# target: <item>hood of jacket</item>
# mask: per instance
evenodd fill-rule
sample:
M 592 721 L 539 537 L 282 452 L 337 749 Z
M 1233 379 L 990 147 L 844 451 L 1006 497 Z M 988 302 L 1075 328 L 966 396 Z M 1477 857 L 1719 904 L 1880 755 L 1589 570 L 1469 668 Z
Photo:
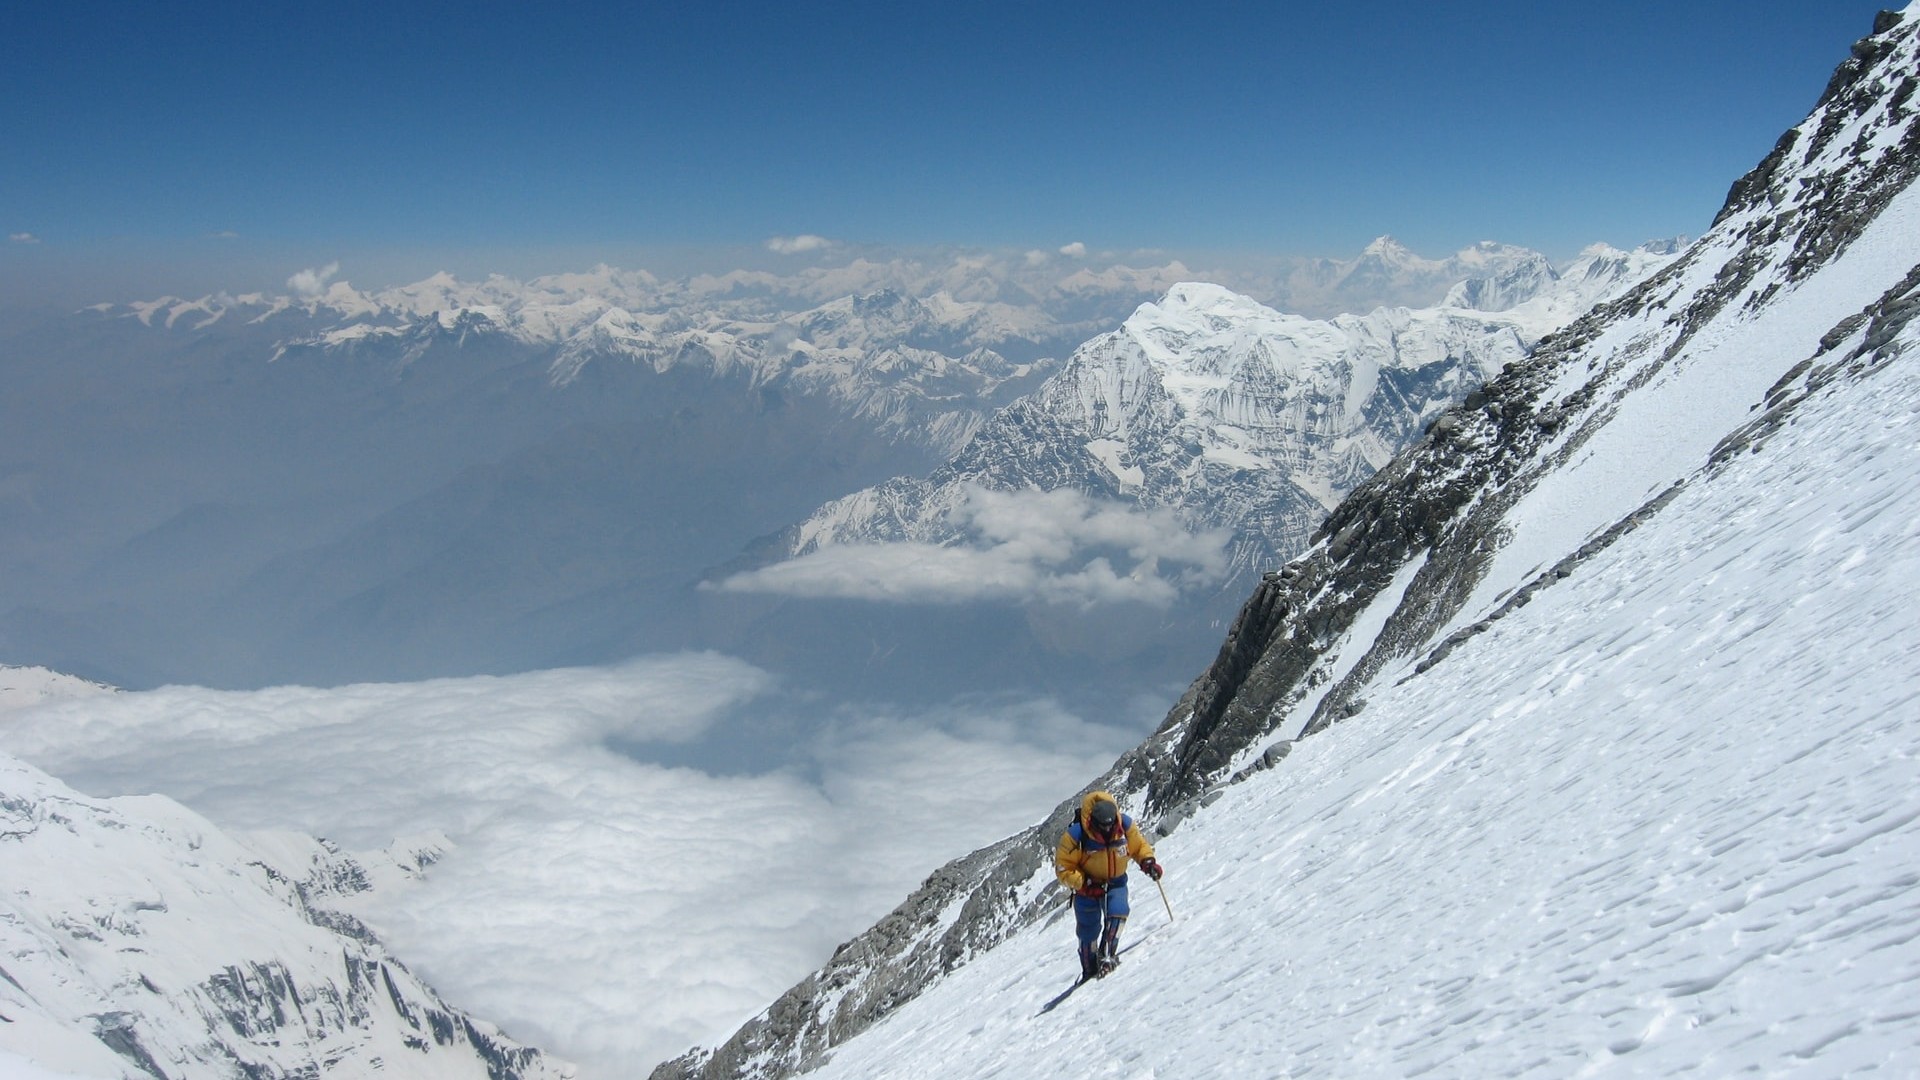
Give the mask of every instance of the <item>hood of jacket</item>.
M 1104 801 L 1114 804 L 1117 811 L 1121 809 L 1116 798 L 1105 790 L 1094 790 L 1087 793 L 1083 798 L 1080 809 L 1080 819 L 1083 824 L 1091 824 L 1091 812 L 1095 802 Z

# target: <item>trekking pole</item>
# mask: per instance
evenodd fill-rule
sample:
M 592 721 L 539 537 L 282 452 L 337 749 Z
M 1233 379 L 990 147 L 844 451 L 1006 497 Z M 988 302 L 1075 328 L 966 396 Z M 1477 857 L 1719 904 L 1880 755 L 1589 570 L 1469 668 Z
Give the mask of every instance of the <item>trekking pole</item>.
M 1158 877 L 1153 878 L 1162 898 L 1168 914 L 1170 924 L 1174 921 L 1173 913 L 1163 886 Z

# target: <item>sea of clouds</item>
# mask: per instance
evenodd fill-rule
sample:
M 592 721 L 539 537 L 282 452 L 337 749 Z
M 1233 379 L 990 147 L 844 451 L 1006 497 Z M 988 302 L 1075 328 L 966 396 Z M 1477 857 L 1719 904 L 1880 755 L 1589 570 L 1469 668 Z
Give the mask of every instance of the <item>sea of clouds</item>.
M 454 1003 L 583 1066 L 584 1077 L 634 1076 L 691 1045 L 724 1036 L 892 907 L 943 862 L 1030 825 L 1139 739 L 1164 700 L 1126 717 L 1081 718 L 1048 701 L 972 701 L 912 710 L 804 700 L 767 673 L 730 656 L 701 653 L 647 657 L 616 667 L 321 689 L 290 687 L 237 693 L 182 687 L 47 702 L 0 712 L 0 746 L 94 796 L 157 792 L 172 796 L 232 831 L 297 829 L 364 852 L 443 834 L 449 850 L 421 881 L 385 887 L 362 913 L 389 945 Z M 752 769 L 712 771 L 680 764 L 691 744 L 738 745 Z
M 1001 492 L 969 485 L 947 519 L 955 539 L 944 542 L 911 541 L 830 545 L 788 560 L 730 576 L 712 587 L 730 591 L 906 603 L 963 603 L 1031 600 L 1090 608 L 1102 604 L 1129 603 L 1164 609 L 1178 598 L 1182 589 L 1218 583 L 1228 571 L 1228 530 L 1190 531 L 1171 508 L 1139 508 L 1069 490 Z

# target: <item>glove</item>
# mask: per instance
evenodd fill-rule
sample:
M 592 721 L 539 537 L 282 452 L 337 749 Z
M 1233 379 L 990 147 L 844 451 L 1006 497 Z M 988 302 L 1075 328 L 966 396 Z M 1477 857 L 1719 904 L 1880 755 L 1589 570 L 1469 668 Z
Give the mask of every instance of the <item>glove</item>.
M 1104 896 L 1107 890 L 1107 884 L 1087 879 L 1081 889 L 1077 890 L 1078 895 L 1089 898 L 1100 898 Z
M 1154 857 L 1147 857 L 1139 862 L 1140 867 L 1152 880 L 1159 881 L 1163 875 L 1163 870 Z

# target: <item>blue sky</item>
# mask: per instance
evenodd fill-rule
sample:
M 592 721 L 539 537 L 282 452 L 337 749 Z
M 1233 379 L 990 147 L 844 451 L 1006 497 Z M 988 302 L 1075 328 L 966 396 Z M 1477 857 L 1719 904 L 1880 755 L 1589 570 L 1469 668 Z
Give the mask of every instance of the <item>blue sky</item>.
M 665 5 L 100 3 L 10 4 L 0 18 L 0 225 L 7 282 L 81 268 L 253 267 L 274 279 L 330 260 L 391 267 L 392 274 L 573 269 L 609 252 L 752 250 L 770 235 L 817 234 L 856 244 L 1051 247 L 1077 241 L 1099 250 L 1349 255 L 1383 232 L 1430 256 L 1493 238 L 1567 256 L 1594 239 L 1621 244 L 1704 229 L 1728 187 L 1807 109 L 1884 0 L 1749 0 L 1742 2 L 1193 3 L 750 4 L 723 0 Z

